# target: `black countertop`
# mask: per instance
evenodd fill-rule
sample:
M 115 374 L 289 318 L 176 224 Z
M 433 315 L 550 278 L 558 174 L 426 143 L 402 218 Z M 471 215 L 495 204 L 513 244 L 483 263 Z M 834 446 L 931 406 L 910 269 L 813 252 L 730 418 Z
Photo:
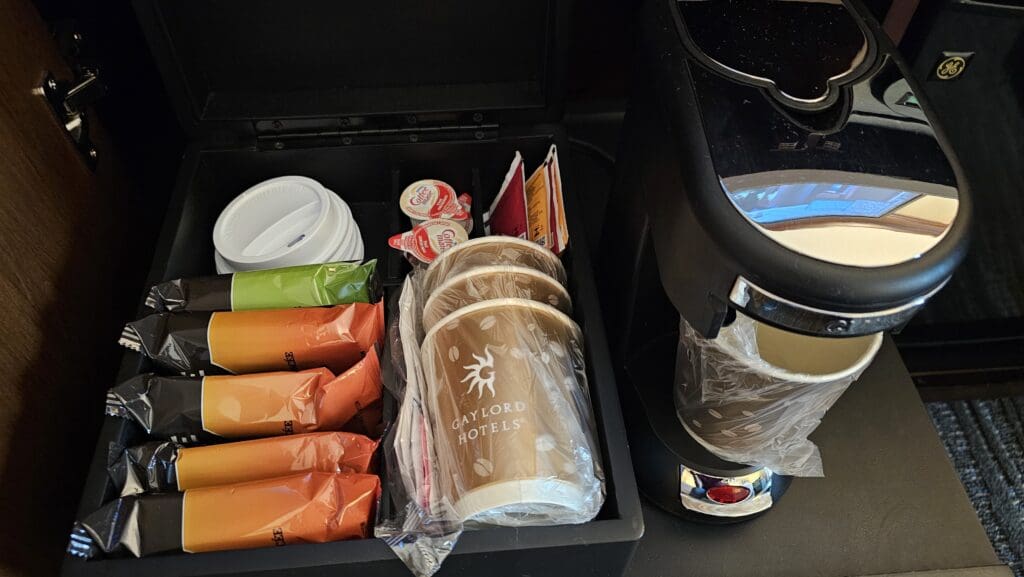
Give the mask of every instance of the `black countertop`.
M 886 575 L 930 571 L 929 577 L 1000 577 L 1012 575 L 999 562 L 891 340 L 887 339 L 874 363 L 831 409 L 812 438 L 821 448 L 826 477 L 798 479 L 770 512 L 752 521 L 730 526 L 706 526 L 682 520 L 644 502 L 645 531 L 627 575 L 638 577 L 678 576 L 735 577 L 746 575 L 790 577 Z

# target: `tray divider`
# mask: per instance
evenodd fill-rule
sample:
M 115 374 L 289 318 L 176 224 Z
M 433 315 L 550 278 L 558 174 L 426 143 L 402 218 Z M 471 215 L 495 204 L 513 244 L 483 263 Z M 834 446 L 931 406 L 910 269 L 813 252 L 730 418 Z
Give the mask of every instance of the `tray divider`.
M 402 173 L 393 159 L 392 161 L 390 184 L 390 196 L 387 204 L 388 236 L 401 233 L 405 230 L 403 225 L 408 222 L 401 212 L 399 200 L 402 192 Z M 404 255 L 399 251 L 395 250 L 386 245 L 383 258 L 385 266 L 384 284 L 394 286 L 400 285 L 405 275 L 404 267 L 405 263 Z
M 479 166 L 474 166 L 471 170 L 471 187 L 473 200 L 471 208 L 471 214 L 473 221 L 473 230 L 471 236 L 476 237 L 486 236 L 486 231 L 484 227 L 484 216 L 486 199 L 483 193 L 483 188 L 481 182 L 481 171 Z

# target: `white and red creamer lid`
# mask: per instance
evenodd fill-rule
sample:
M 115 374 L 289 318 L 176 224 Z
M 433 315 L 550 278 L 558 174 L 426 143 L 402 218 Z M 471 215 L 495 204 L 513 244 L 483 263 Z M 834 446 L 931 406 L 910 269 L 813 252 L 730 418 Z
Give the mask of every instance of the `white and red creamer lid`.
M 431 219 L 415 225 L 412 230 L 390 237 L 389 242 L 390 247 L 409 253 L 424 263 L 430 263 L 442 253 L 458 244 L 468 240 L 468 235 L 461 223 L 448 219 Z
M 469 214 L 460 203 L 458 195 L 452 186 L 440 180 L 428 179 L 414 182 L 406 187 L 400 198 L 400 206 L 402 211 L 413 220 L 414 225 L 423 220 L 438 219 L 466 220 L 470 218 Z

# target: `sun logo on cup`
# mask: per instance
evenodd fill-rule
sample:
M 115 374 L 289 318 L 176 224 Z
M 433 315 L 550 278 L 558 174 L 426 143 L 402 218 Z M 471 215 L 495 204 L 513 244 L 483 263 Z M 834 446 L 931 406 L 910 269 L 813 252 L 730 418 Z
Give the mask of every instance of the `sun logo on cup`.
M 485 386 L 490 392 L 493 398 L 496 394 L 493 386 L 495 378 L 494 369 L 494 359 L 488 344 L 485 347 L 485 358 L 472 353 L 471 355 L 478 363 L 462 367 L 470 372 L 460 382 L 470 381 L 466 394 L 471 394 L 475 388 L 478 392 L 478 398 L 482 398 Z

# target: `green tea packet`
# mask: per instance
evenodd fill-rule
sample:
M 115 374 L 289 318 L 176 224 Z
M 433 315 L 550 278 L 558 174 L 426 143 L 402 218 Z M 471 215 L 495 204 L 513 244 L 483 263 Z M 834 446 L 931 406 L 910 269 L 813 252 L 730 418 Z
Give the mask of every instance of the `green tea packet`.
M 146 300 L 146 305 L 158 311 L 177 312 L 233 311 L 323 306 L 375 302 L 380 298 L 381 286 L 375 270 L 376 259 L 361 264 L 345 262 L 325 263 L 203 277 L 177 279 L 154 285 Z

